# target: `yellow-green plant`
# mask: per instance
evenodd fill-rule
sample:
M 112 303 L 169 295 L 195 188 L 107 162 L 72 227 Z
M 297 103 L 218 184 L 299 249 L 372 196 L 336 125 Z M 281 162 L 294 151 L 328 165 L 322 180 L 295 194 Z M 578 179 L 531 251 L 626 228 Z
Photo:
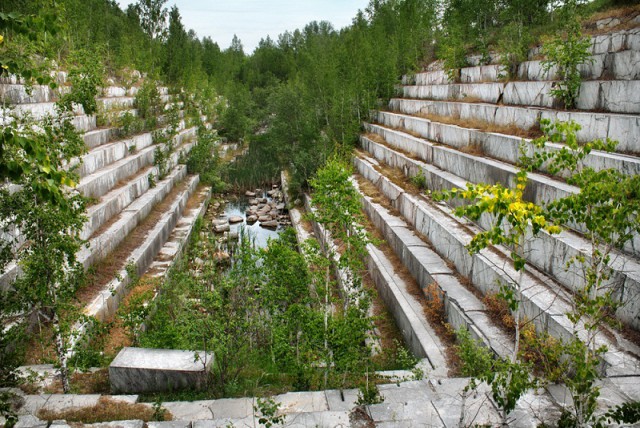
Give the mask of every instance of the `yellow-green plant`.
M 580 191 L 552 202 L 546 208 L 546 216 L 559 224 L 582 225 L 590 245 L 587 254 L 580 254 L 571 259 L 568 265 L 576 265 L 582 269 L 582 284 L 576 284 L 572 310 L 567 315 L 574 324 L 574 337 L 566 346 L 566 352 L 569 357 L 569 373 L 565 381 L 573 396 L 575 425 L 581 427 L 597 422 L 594 412 L 599 391 L 596 382 L 600 376 L 599 368 L 601 355 L 608 350 L 596 340 L 600 326 L 608 320 L 616 310 L 624 305 L 619 292 L 619 284 L 615 284 L 611 264 L 616 256 L 616 252 L 640 232 L 640 176 L 626 174 L 616 169 L 596 170 L 585 165 L 585 159 L 593 150 L 614 151 L 617 142 L 607 139 L 580 143 L 576 136 L 581 127 L 573 122 L 551 122 L 546 120 L 541 123 L 545 135 L 533 141 L 535 151 L 529 158 L 523 158 L 529 169 L 545 168 L 550 173 L 564 172 L 567 176 L 567 183 L 578 187 Z M 546 141 L 564 144 L 560 150 L 545 150 Z M 582 332 L 587 333 L 579 337 Z
M 436 199 L 445 199 L 460 198 L 468 203 L 456 208 L 455 215 L 465 216 L 477 222 L 483 214 L 489 214 L 493 220 L 492 225 L 486 230 L 475 235 L 466 248 L 473 255 L 492 245 L 503 245 L 511 249 L 511 257 L 514 269 L 519 273 L 517 280 L 512 284 L 502 286 L 499 295 L 505 300 L 515 319 L 515 346 L 509 359 L 499 360 L 492 371 L 481 379 L 491 385 L 494 399 L 501 409 L 502 420 L 506 423 L 520 396 L 535 384 L 531 381 L 526 365 L 520 360 L 522 281 L 526 263 L 524 251 L 525 239 L 529 236 L 535 236 L 543 230 L 552 233 L 558 233 L 561 229 L 548 221 L 543 208 L 531 202 L 524 200 L 523 195 L 528 181 L 527 170 L 522 170 L 516 173 L 514 190 L 499 183 L 493 185 L 468 183 L 465 189 L 456 188 L 435 195 Z

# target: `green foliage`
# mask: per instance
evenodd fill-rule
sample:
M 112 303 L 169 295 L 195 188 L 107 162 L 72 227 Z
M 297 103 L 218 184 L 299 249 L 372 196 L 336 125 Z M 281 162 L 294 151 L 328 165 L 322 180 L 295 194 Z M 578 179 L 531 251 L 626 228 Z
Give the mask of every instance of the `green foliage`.
M 550 233 L 559 233 L 560 228 L 548 221 L 543 208 L 530 202 L 526 202 L 523 197 L 528 179 L 526 167 L 517 173 L 515 179 L 515 189 L 507 188 L 501 183 L 492 185 L 468 183 L 466 189 L 454 189 L 434 195 L 436 200 L 443 199 L 460 198 L 466 202 L 455 209 L 456 216 L 465 216 L 474 221 L 478 221 L 482 215 L 491 215 L 492 224 L 483 231 L 476 234 L 467 246 L 469 253 L 474 254 L 492 245 L 503 245 L 512 250 L 510 254 L 514 268 L 519 274 L 514 283 L 501 286 L 499 295 L 505 302 L 513 315 L 515 328 L 515 346 L 510 359 L 497 359 L 491 371 L 480 378 L 491 385 L 494 399 L 501 409 L 501 414 L 504 424 L 521 395 L 536 384 L 529 374 L 529 365 L 522 361 L 520 351 L 522 311 L 522 281 L 526 263 L 524 251 L 525 239 L 530 236 L 534 237 L 544 230 Z
M 457 216 L 465 216 L 474 221 L 479 220 L 482 214 L 487 213 L 494 216 L 493 226 L 485 231 L 476 234 L 467 247 L 472 255 L 476 253 L 490 245 L 504 245 L 514 249 L 511 254 L 514 267 L 517 271 L 523 271 L 526 261 L 519 250 L 523 247 L 525 237 L 530 229 L 535 237 L 542 229 L 552 234 L 560 231 L 559 227 L 547 222 L 543 208 L 523 199 L 524 190 L 528 180 L 526 170 L 522 170 L 516 174 L 515 189 L 506 188 L 500 183 L 492 185 L 468 183 L 466 189 L 455 189 L 435 195 L 436 200 L 458 198 L 469 201 L 469 203 L 456 208 L 455 212 Z
M 201 183 L 211 186 L 214 193 L 219 193 L 224 191 L 227 186 L 221 178 L 221 166 L 220 157 L 218 151 L 218 140 L 216 132 L 212 130 L 207 130 L 204 126 L 198 127 L 197 143 L 191 150 L 186 164 L 190 174 L 199 174 Z
M 65 391 L 69 389 L 67 374 L 67 354 L 70 341 L 70 328 L 77 315 L 71 302 L 75 292 L 82 282 L 84 270 L 76 260 L 76 254 L 82 243 L 78 235 L 84 223 L 85 200 L 81 195 L 63 188 L 63 184 L 74 186 L 78 179 L 72 168 L 65 170 L 64 165 L 77 163 L 77 159 L 85 150 L 84 142 L 75 131 L 68 116 L 61 114 L 40 122 L 37 127 L 27 119 L 15 119 L 11 126 L 5 126 L 2 156 L 2 165 L 16 165 L 22 169 L 22 174 L 11 177 L 21 186 L 16 189 L 3 188 L 0 192 L 0 214 L 3 236 L 15 236 L 15 230 L 19 230 L 21 237 L 28 245 L 19 241 L 3 240 L 2 245 L 0 265 L 4 268 L 10 260 L 17 260 L 22 271 L 14 282 L 11 293 L 2 293 L 2 316 L 13 313 L 24 313 L 26 318 L 43 318 L 51 320 L 55 344 Z M 36 157 L 25 156 L 27 147 L 37 147 Z
M 529 374 L 530 369 L 528 365 L 501 358 L 494 358 L 491 351 L 470 336 L 469 330 L 461 329 L 456 332 L 457 343 L 456 347 L 457 353 L 462 362 L 462 374 L 473 378 L 470 386 L 475 388 L 475 379 L 485 382 L 491 386 L 493 398 L 503 413 L 503 420 L 506 420 L 506 416 L 513 411 L 518 400 L 525 392 L 535 386 L 536 382 Z
M 0 393 L 0 417 L 5 418 L 5 428 L 12 428 L 18 421 L 17 409 L 12 405 L 12 401 L 17 398 L 13 393 L 4 391 Z
M 153 404 L 153 411 L 152 420 L 157 421 L 164 421 L 165 419 L 165 415 L 167 411 L 162 405 L 163 404 L 159 401 L 155 401 Z
M 577 426 L 582 426 L 593 421 L 598 398 L 600 394 L 599 387 L 595 385 L 600 376 L 599 372 L 600 360 L 601 355 L 606 351 L 606 347 L 593 350 L 588 349 L 590 345 L 575 337 L 565 348 L 570 362 L 569 365 L 570 372 L 564 379 L 566 385 L 571 393 L 574 403 L 574 414 Z
M 252 119 L 251 111 L 254 107 L 250 94 L 247 88 L 238 83 L 230 83 L 230 88 L 225 91 L 228 104 L 222 113 L 219 124 L 220 133 L 232 141 L 241 141 L 253 131 L 254 123 Z
M 49 85 L 53 90 L 58 86 L 48 73 L 50 64 L 46 61 L 36 59 L 35 55 L 42 52 L 46 43 L 47 35 L 50 39 L 57 35 L 60 29 L 58 19 L 54 11 L 44 7 L 39 14 L 22 14 L 17 11 L 11 11 L 7 13 L 0 12 L 0 52 L 0 76 L 17 75 L 29 86 L 34 82 L 41 85 Z
M 211 390 L 217 396 L 247 395 L 247 391 L 280 391 L 284 388 L 303 390 L 360 383 L 360 375 L 365 369 L 363 362 L 369 360 L 370 350 L 363 344 L 371 325 L 358 311 L 334 312 L 329 310 L 337 297 L 331 296 L 325 301 L 325 288 L 330 293 L 334 285 L 324 283 L 328 261 L 315 249 L 298 253 L 294 232 L 285 232 L 263 249 L 252 248 L 250 237 L 243 235 L 234 249 L 234 264 L 226 267 L 215 262 L 215 255 L 221 246 L 212 235 L 195 235 L 190 252 L 186 255 L 181 268 L 172 270 L 157 299 L 149 310 L 152 316 L 146 323 L 147 329 L 140 336 L 139 345 L 147 347 L 190 349 L 203 349 L 214 353 Z
M 90 115 L 95 113 L 98 109 L 96 97 L 98 96 L 100 87 L 104 86 L 104 67 L 99 57 L 99 53 L 81 49 L 71 53 L 67 59 L 68 75 L 68 79 L 72 86 L 70 92 L 62 96 L 58 104 L 67 111 L 72 111 L 73 104 L 77 104 L 82 106 L 85 114 Z
M 467 55 L 467 49 L 462 38 L 459 34 L 459 30 L 451 29 L 451 33 L 446 37 L 442 37 L 442 39 L 438 46 L 438 57 L 442 59 L 444 63 L 444 67 L 450 80 L 454 82 L 460 79 L 458 69 L 468 66 Z
M 632 402 L 624 403 L 613 408 L 608 411 L 605 415 L 609 422 L 609 423 L 628 424 L 634 424 L 640 422 L 640 401 L 634 401 Z
M 384 400 L 377 386 L 374 382 L 369 382 L 369 377 L 367 372 L 366 380 L 365 384 L 361 385 L 359 389 L 357 399 L 355 403 L 356 405 L 361 406 L 377 404 L 382 403 Z
M 144 121 L 144 129 L 149 130 L 155 129 L 157 125 L 157 117 L 163 110 L 159 92 L 155 81 L 150 80 L 146 80 L 139 89 L 135 97 L 134 106 L 137 110 L 137 116 Z
M 413 185 L 417 187 L 420 190 L 428 190 L 426 178 L 423 172 L 420 172 L 420 173 L 410 178 Z
M 461 373 L 463 376 L 477 378 L 481 378 L 491 371 L 493 364 L 493 355 L 491 350 L 481 344 L 476 340 L 472 338 L 470 332 L 466 329 L 459 329 L 456 333 L 456 352 L 462 362 Z
M 49 120 L 44 133 L 29 128 L 29 124 L 19 120 L 9 124 L 5 124 L 0 135 L 0 179 L 8 179 L 17 184 L 29 182 L 35 192 L 40 198 L 55 203 L 64 210 L 69 208 L 61 186 L 74 186 L 74 176 L 61 167 L 61 157 L 66 156 L 73 157 L 78 147 L 77 143 L 79 139 L 70 122 L 61 117 Z M 0 75 L 17 74 L 29 85 L 34 81 L 40 84 L 48 84 L 53 89 L 57 85 L 50 76 L 47 61 L 36 61 L 33 55 L 38 51 L 37 47 L 42 45 L 42 38 L 56 33 L 58 29 L 54 18 L 50 15 L 48 10 L 43 10 L 42 16 L 24 16 L 17 13 L 0 13 L 0 31 L 9 33 L 13 36 L 5 40 L 0 34 Z M 52 145 L 63 141 L 68 138 L 70 142 L 68 150 L 55 150 Z M 6 248 L 3 244 L 3 257 L 7 255 Z M 0 261 L 0 266 L 4 266 L 5 258 Z
M 544 71 L 556 69 L 560 80 L 551 90 L 551 95 L 562 100 L 566 109 L 574 109 L 579 94 L 581 83 L 581 76 L 578 66 L 590 60 L 591 40 L 582 37 L 580 24 L 577 14 L 577 0 L 572 0 L 565 3 L 560 17 L 564 23 L 563 34 L 546 41 L 543 45 L 542 53 L 546 57 L 542 64 Z
M 497 359 L 492 370 L 484 375 L 481 379 L 488 383 L 491 387 L 492 391 L 492 397 L 503 413 L 503 421 L 514 410 L 518 400 L 525 393 L 532 388 L 536 386 L 537 382 L 530 374 L 530 367 L 518 361 L 514 362 L 504 359 Z
M 154 149 L 154 164 L 158 169 L 158 178 L 161 180 L 165 178 L 169 171 L 169 166 L 168 162 L 171 154 L 171 151 L 159 146 Z
M 528 52 L 533 40 L 528 28 L 522 22 L 510 22 L 501 29 L 501 36 L 498 42 L 498 49 L 500 53 L 500 62 L 507 70 L 508 78 L 517 78 L 517 69 L 520 63 L 528 60 Z
M 351 182 L 352 168 L 348 163 L 338 158 L 331 158 L 310 182 L 314 190 L 313 197 L 313 203 L 316 208 L 311 214 L 312 220 L 321 224 L 328 230 L 334 240 L 339 240 L 342 244 L 342 248 L 338 250 L 340 267 L 346 268 L 348 272 L 350 285 L 348 287 L 353 289 L 353 293 L 348 297 L 345 305 L 357 303 L 366 304 L 367 299 L 363 292 L 359 273 L 364 267 L 364 260 L 368 238 L 364 228 L 365 220 L 360 204 L 360 195 Z M 362 308 L 366 313 L 366 306 Z
M 140 118 L 129 111 L 126 111 L 118 116 L 117 120 L 114 124 L 118 129 L 118 134 L 121 138 L 125 138 L 129 136 L 137 134 L 141 132 L 145 129 L 145 121 Z
M 259 415 L 258 422 L 265 427 L 268 428 L 275 426 L 284 424 L 285 420 L 285 415 L 279 414 L 278 413 L 281 404 L 274 401 L 272 397 L 264 398 L 258 397 L 254 406 L 254 411 Z
M 104 366 L 107 361 L 102 351 L 106 340 L 110 325 L 101 323 L 96 319 L 92 317 L 84 317 L 81 321 L 85 327 L 85 333 L 75 341 L 73 350 L 73 354 L 69 359 L 68 365 L 74 369 L 85 371 L 91 368 Z
M 163 7 L 167 2 L 167 0 L 138 0 L 134 7 L 137 14 L 140 20 L 140 24 L 148 36 L 152 39 L 158 38 L 163 36 L 165 31 L 167 14 L 167 9 Z
M 597 171 L 585 165 L 585 160 L 592 150 L 612 151 L 617 144 L 613 140 L 597 140 L 578 144 L 577 133 L 581 127 L 575 123 L 551 122 L 543 121 L 542 126 L 545 136 L 533 141 L 534 152 L 531 156 L 523 158 L 530 169 L 544 168 L 553 173 L 564 172 L 567 176 L 567 182 L 578 187 L 580 191 L 549 203 L 547 207 L 547 216 L 558 223 L 583 225 L 586 229 L 585 236 L 590 240 L 591 248 L 590 254 L 576 256 L 567 264 L 582 267 L 582 282 L 576 285 L 573 307 L 568 316 L 575 326 L 574 338 L 565 347 L 568 358 L 568 373 L 564 380 L 572 395 L 574 403 L 574 414 L 565 418 L 567 424 L 575 423 L 577 427 L 595 422 L 594 412 L 599 389 L 596 385 L 599 375 L 600 358 L 607 349 L 596 344 L 596 336 L 601 325 L 625 302 L 616 297 L 618 290 L 615 283 L 611 284 L 612 272 L 611 263 L 617 248 L 621 248 L 640 231 L 640 193 L 640 177 L 626 175 L 615 169 L 604 169 Z M 561 150 L 544 151 L 546 141 L 565 144 Z M 577 335 L 584 329 L 583 338 Z

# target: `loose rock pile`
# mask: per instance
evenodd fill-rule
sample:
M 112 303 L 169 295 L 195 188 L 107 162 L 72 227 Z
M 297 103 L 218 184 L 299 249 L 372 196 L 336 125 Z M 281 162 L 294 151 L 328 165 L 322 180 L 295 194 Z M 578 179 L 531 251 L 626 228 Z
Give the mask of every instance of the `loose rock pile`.
M 290 220 L 288 215 L 284 213 L 285 205 L 282 191 L 277 185 L 273 185 L 271 190 L 266 192 L 267 196 L 271 198 L 271 202 L 265 197 L 257 197 L 255 196 L 262 193 L 262 189 L 258 189 L 254 192 L 250 191 L 245 192 L 245 196 L 251 198 L 249 201 L 250 206 L 246 211 L 246 219 L 248 224 L 252 224 L 258 221 L 261 227 L 272 228 L 276 228 L 280 225 L 291 225 Z
M 271 189 L 266 192 L 266 197 L 258 196 L 265 194 L 263 189 L 255 189 L 255 191 L 246 191 L 245 196 L 249 198 L 249 206 L 245 213 L 245 217 L 235 215 L 228 218 L 222 216 L 212 221 L 212 228 L 215 233 L 225 233 L 230 231 L 230 225 L 245 222 L 250 225 L 259 222 L 260 227 L 270 228 L 274 229 L 281 225 L 288 226 L 292 224 L 286 210 L 283 193 L 278 185 L 273 185 Z M 216 211 L 220 208 L 221 204 L 217 201 L 212 208 Z

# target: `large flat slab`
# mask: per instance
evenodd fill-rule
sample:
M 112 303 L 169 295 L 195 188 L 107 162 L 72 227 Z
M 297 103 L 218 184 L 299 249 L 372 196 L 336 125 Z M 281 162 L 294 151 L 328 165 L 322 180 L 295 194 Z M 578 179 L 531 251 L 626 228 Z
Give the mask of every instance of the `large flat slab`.
M 109 367 L 109 375 L 112 391 L 120 393 L 152 392 L 202 388 L 206 383 L 207 372 L 213 360 L 212 354 L 201 351 L 191 351 L 156 349 L 126 347 L 121 350 Z

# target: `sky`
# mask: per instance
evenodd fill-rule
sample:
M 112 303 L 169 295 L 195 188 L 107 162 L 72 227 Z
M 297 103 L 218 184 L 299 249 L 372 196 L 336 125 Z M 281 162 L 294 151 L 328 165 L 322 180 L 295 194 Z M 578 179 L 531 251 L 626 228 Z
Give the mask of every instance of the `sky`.
M 350 25 L 358 10 L 366 7 L 370 0 L 168 0 L 167 8 L 177 4 L 186 29 L 194 29 L 200 38 L 208 36 L 223 49 L 228 48 L 235 33 L 241 39 L 245 53 L 251 53 L 262 38 L 268 35 L 276 42 L 279 34 L 301 28 L 311 21 L 330 21 L 336 29 Z M 126 9 L 127 5 L 136 2 L 136 0 L 117 0 L 122 9 Z

